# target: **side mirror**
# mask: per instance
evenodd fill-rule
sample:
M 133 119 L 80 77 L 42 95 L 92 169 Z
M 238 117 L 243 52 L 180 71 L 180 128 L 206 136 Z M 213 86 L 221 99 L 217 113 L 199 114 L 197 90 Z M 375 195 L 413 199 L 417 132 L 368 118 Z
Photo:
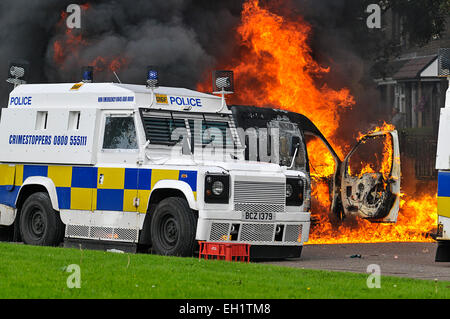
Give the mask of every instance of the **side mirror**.
M 300 145 L 300 137 L 296 136 L 293 136 L 291 141 L 290 156 L 294 156 L 296 152 L 296 151 Z

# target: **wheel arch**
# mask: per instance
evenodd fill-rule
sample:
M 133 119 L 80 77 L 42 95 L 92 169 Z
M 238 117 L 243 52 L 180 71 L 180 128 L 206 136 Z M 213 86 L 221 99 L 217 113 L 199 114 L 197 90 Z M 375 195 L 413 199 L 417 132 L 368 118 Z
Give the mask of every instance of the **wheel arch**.
M 56 188 L 53 182 L 50 178 L 46 177 L 37 176 L 33 176 L 27 178 L 22 185 L 19 191 L 15 202 L 15 206 L 19 211 L 27 197 L 34 193 L 39 192 L 45 192 L 49 195 L 52 206 L 54 210 L 59 211 L 59 208 L 57 195 Z
M 147 209 L 149 209 L 151 205 L 155 205 L 165 198 L 172 197 L 179 197 L 184 198 L 187 202 L 190 208 L 194 210 L 198 210 L 198 206 L 197 204 L 196 197 L 193 192 L 191 187 L 187 183 L 183 181 L 167 180 L 161 180 L 156 183 L 151 192 L 148 200 Z
M 155 209 L 159 202 L 167 198 L 172 197 L 177 197 L 181 198 L 185 200 L 192 211 L 197 211 L 198 209 L 196 198 L 191 188 L 187 183 L 182 181 L 166 180 L 161 180 L 156 183 L 151 192 L 148 200 L 147 207 L 147 211 L 139 238 L 139 244 L 150 244 L 151 242 L 150 228 L 153 210 Z

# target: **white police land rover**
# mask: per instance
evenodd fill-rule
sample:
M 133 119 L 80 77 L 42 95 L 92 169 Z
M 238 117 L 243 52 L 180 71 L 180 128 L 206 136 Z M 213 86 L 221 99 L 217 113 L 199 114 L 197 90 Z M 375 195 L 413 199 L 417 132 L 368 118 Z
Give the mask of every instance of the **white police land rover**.
M 251 243 L 251 255 L 263 257 L 299 257 L 303 243 L 308 240 L 310 223 L 309 202 L 303 197 L 310 194 L 304 173 L 274 164 L 246 161 L 242 144 L 231 112 L 225 104 L 224 94 L 232 90 L 232 75 L 226 72 L 215 78 L 216 89 L 222 96 L 206 94 L 186 89 L 157 86 L 157 72 L 148 69 L 147 86 L 115 83 L 92 83 L 92 69 L 86 69 L 81 83 L 45 84 L 20 84 L 17 75 L 12 83 L 18 84 L 10 94 L 7 107 L 2 112 L 0 127 L 0 225 L 14 227 L 16 239 L 32 245 L 58 245 L 63 241 L 68 246 L 81 243 L 88 247 L 92 244 L 119 247 L 132 252 L 141 247 L 148 248 L 159 254 L 187 256 L 193 253 L 196 241 Z

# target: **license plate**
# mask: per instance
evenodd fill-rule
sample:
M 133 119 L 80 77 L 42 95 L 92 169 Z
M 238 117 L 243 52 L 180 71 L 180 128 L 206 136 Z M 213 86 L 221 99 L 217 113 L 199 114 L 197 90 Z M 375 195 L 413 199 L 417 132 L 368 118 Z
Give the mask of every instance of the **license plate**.
M 242 214 L 242 218 L 243 220 L 262 221 L 274 221 L 275 219 L 275 213 L 259 212 L 243 212 Z

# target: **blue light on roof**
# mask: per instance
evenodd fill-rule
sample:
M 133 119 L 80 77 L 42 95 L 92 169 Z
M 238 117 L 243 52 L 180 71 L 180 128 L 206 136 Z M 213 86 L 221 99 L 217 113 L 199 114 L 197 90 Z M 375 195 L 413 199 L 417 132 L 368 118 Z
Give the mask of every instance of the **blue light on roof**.
M 92 82 L 93 80 L 93 68 L 91 67 L 85 67 L 83 70 L 82 77 L 82 81 L 85 82 Z
M 147 79 L 150 80 L 157 80 L 158 78 L 158 72 L 154 70 L 149 70 L 148 72 Z

